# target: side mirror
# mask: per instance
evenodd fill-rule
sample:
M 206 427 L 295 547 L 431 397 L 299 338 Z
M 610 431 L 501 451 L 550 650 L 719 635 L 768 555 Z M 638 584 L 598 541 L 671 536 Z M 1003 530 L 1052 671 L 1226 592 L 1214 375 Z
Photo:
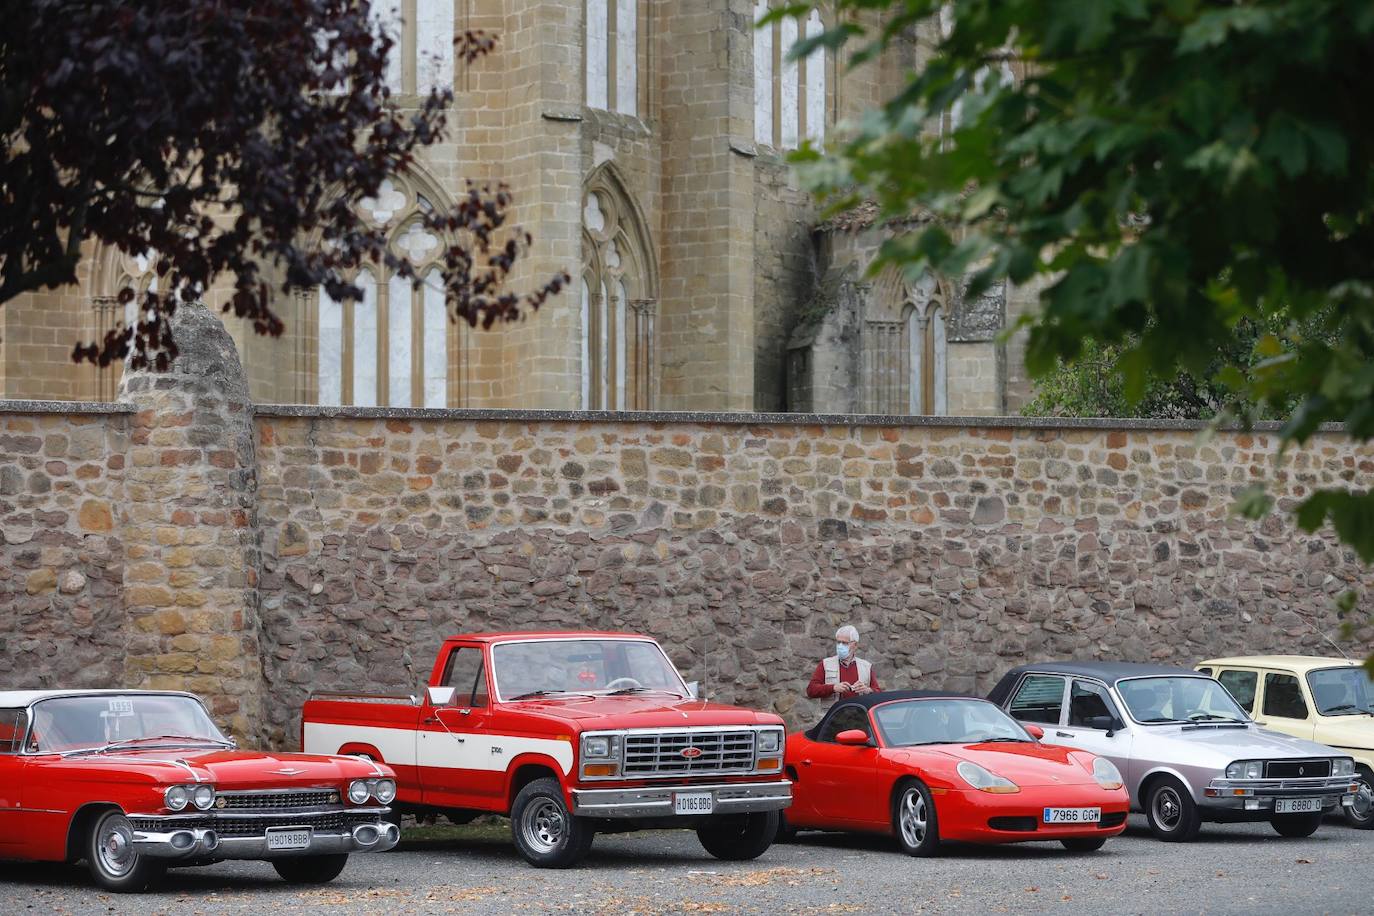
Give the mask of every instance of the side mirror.
M 871 742 L 867 733 L 859 729 L 851 729 L 839 732 L 836 736 L 836 742 L 842 745 L 855 746 L 869 746 Z
M 1115 717 L 1110 715 L 1098 715 L 1089 717 L 1084 720 L 1087 727 L 1092 729 L 1112 732 L 1120 725 Z
M 452 704 L 456 693 L 456 688 L 452 687 L 439 687 L 431 686 L 426 688 L 426 696 L 430 705 L 438 707 L 448 706 Z
M 687 682 L 686 686 L 689 697 L 693 699 L 699 699 L 700 695 L 699 682 L 695 681 Z
M 1044 738 L 1044 729 L 1038 725 L 1026 723 L 1021 723 L 1024 730 L 1033 738 L 1038 741 Z

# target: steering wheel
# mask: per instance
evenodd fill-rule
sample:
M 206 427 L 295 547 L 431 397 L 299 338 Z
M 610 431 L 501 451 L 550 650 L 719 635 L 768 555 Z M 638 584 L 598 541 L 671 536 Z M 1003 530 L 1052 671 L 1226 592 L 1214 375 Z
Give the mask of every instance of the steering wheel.
M 644 686 L 636 678 L 626 676 L 617 678 L 606 684 L 604 689 L 611 690 L 629 688 L 639 688 Z

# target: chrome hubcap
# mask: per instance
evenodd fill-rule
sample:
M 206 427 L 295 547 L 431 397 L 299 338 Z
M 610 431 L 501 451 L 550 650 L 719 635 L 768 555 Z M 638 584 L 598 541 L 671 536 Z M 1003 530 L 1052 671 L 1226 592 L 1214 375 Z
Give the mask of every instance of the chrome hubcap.
M 521 817 L 521 828 L 523 839 L 528 846 L 543 854 L 556 850 L 564 842 L 568 829 L 567 818 L 561 807 L 550 799 L 539 799 L 526 807 Z
M 1171 788 L 1165 788 L 1156 795 L 1155 812 L 1156 820 L 1160 826 L 1167 830 L 1175 829 L 1181 820 L 1182 812 L 1182 803 L 1175 790 Z
M 911 847 L 917 847 L 925 840 L 928 827 L 926 802 L 919 790 L 913 787 L 906 790 L 899 804 L 899 823 L 904 842 Z
M 97 842 L 97 854 L 101 869 L 112 876 L 121 877 L 129 873 L 136 863 L 137 855 L 134 851 L 132 839 L 132 830 L 127 820 L 121 817 L 110 817 L 102 823 Z
M 1354 797 L 1352 807 L 1355 814 L 1359 819 L 1363 820 L 1371 817 L 1371 809 L 1374 809 L 1374 788 L 1366 779 L 1359 779 L 1359 789 Z

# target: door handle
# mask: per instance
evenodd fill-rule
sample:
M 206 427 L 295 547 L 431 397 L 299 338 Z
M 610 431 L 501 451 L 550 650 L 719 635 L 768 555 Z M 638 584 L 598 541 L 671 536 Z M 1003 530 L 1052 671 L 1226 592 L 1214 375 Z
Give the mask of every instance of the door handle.
M 422 724 L 430 725 L 434 724 L 438 724 L 440 720 L 437 716 L 430 716 L 423 719 Z
M 811 759 L 804 759 L 801 763 L 805 766 L 809 766 L 813 763 Z
M 1253 720 L 1256 725 L 1261 726 L 1268 725 L 1267 721 L 1257 720 Z
M 1056 730 L 1055 735 L 1058 737 L 1072 738 L 1075 735 L 1072 733 L 1061 731 Z

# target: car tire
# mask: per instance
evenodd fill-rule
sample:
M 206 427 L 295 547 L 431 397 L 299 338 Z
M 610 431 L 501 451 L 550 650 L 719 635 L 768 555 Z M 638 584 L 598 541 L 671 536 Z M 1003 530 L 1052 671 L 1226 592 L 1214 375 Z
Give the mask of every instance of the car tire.
M 1270 818 L 1270 824 L 1279 835 L 1290 838 L 1301 838 L 1311 836 L 1321 825 L 1323 818 L 1323 814 L 1319 813 L 1295 814 L 1276 815 Z
M 282 879 L 291 884 L 325 884 L 336 878 L 345 869 L 349 855 L 344 854 L 297 856 L 272 860 L 272 865 Z
M 518 850 L 529 864 L 542 868 L 565 868 L 576 864 L 590 851 L 595 833 L 587 819 L 573 816 L 566 804 L 561 787 L 555 778 L 545 777 L 531 781 L 518 793 L 511 810 L 511 825 L 513 838 Z
M 1193 840 L 1201 829 L 1201 815 L 1190 793 L 1180 781 L 1172 777 L 1163 777 L 1152 783 L 1146 798 L 1145 811 L 1150 830 L 1155 837 L 1166 842 L 1184 842 Z
M 712 823 L 697 829 L 697 836 L 703 848 L 715 858 L 727 861 L 748 861 L 756 858 L 769 848 L 778 832 L 778 811 L 768 811 L 723 816 Z
M 1352 805 L 1343 808 L 1343 815 L 1348 825 L 1358 829 L 1369 829 L 1374 828 L 1374 777 L 1367 771 L 1362 769 L 1355 775 L 1355 781 L 1359 787 Z
M 137 893 L 145 890 L 165 873 L 166 867 L 164 862 L 137 853 L 132 846 L 133 832 L 132 822 L 120 811 L 113 810 L 102 813 L 97 817 L 87 838 L 84 851 L 89 870 L 95 883 L 105 890 L 122 893 Z
M 788 822 L 784 811 L 778 811 L 778 825 L 776 834 L 774 840 L 775 843 L 790 843 L 795 841 L 798 834 L 798 830 Z
M 926 786 L 918 780 L 908 780 L 900 785 L 894 800 L 892 816 L 893 831 L 900 847 L 907 854 L 914 857 L 930 857 L 936 855 L 939 849 L 938 818 L 931 794 Z
M 1101 849 L 1107 841 L 1107 837 L 1083 837 L 1079 838 L 1069 838 L 1059 841 L 1064 848 L 1070 852 L 1081 853 L 1093 852 Z

